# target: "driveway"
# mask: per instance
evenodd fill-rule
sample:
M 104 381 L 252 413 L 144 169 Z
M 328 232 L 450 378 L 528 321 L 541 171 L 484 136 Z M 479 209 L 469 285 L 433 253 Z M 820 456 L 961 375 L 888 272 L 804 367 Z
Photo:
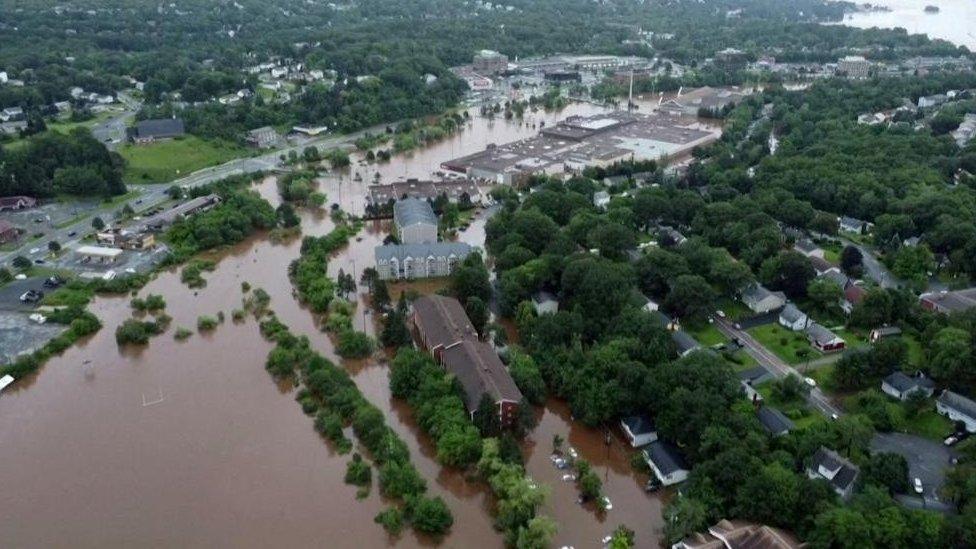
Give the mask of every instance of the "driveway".
M 956 455 L 954 451 L 939 442 L 913 435 L 901 433 L 876 433 L 870 444 L 872 451 L 894 453 L 903 456 L 908 462 L 910 479 L 919 478 L 922 482 L 926 502 L 939 503 L 937 491 L 942 485 L 945 479 L 945 472 L 951 466 L 950 459 Z M 913 491 L 911 497 L 918 500 Z

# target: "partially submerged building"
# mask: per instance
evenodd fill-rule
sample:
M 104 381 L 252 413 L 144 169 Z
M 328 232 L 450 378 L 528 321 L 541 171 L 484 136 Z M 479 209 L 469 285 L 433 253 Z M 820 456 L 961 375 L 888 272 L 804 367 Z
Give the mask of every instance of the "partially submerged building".
M 393 244 L 378 246 L 373 250 L 376 268 L 380 280 L 406 280 L 449 276 L 456 268 L 472 251 L 471 245 L 459 242 L 433 242 L 416 244 Z
M 406 198 L 398 201 L 394 204 L 394 226 L 396 234 L 401 244 L 423 244 L 436 243 L 438 236 L 438 219 L 428 201 L 416 198 Z

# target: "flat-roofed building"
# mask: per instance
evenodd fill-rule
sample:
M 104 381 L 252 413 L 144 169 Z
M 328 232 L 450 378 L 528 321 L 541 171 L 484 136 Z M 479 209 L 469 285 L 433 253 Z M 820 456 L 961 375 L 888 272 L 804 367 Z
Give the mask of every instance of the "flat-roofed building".
M 87 245 L 76 248 L 76 253 L 91 261 L 97 261 L 103 263 L 114 263 L 123 252 L 122 249 Z
M 838 62 L 837 69 L 838 73 L 849 78 L 862 79 L 868 77 L 873 64 L 862 56 L 847 56 L 842 58 Z
M 505 71 L 508 67 L 508 57 L 502 54 L 492 50 L 482 50 L 474 55 L 472 65 L 472 70 L 479 75 L 490 75 Z
M 400 242 L 404 244 L 420 244 L 437 242 L 438 226 L 438 221 L 437 217 L 428 201 L 416 198 L 407 198 L 394 203 L 394 226 Z
M 465 198 L 473 204 L 480 204 L 483 200 L 483 195 L 478 185 L 472 180 L 468 179 L 442 180 L 438 181 L 409 179 L 405 181 L 369 186 L 368 201 L 372 204 L 381 205 L 407 198 L 413 198 L 427 200 L 434 200 L 441 196 L 445 196 L 452 203 L 459 203 L 464 202 Z

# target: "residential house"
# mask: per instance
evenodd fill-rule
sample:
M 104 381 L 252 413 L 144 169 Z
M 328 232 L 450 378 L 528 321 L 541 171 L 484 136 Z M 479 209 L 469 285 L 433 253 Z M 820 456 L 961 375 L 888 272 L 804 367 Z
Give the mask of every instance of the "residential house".
M 825 251 L 814 243 L 811 239 L 799 239 L 794 245 L 794 249 L 809 258 L 816 257 L 823 259 L 825 255 Z
M 802 549 L 807 545 L 800 542 L 792 535 L 782 530 L 768 526 L 741 521 L 731 521 L 723 519 L 705 532 L 697 532 L 672 545 L 670 549 Z
M 274 128 L 267 126 L 255 129 L 248 132 L 247 142 L 251 145 L 260 148 L 270 148 L 275 146 L 281 138 Z
M 827 272 L 831 270 L 837 270 L 839 273 L 839 270 L 836 265 L 833 264 L 821 257 L 812 256 L 810 259 L 811 264 L 814 268 L 817 274 L 817 276 L 821 276 Z
M 693 352 L 702 348 L 699 342 L 692 336 L 682 330 L 678 329 L 671 331 L 671 336 L 679 356 L 683 357 Z
M 773 292 L 758 283 L 754 283 L 742 291 L 741 298 L 743 302 L 749 309 L 758 314 L 770 312 L 784 306 L 786 302 L 786 296 L 781 292 Z
M 137 143 L 151 143 L 158 140 L 170 139 L 182 136 L 185 134 L 184 120 L 176 118 L 169 118 L 167 119 L 155 119 L 139 121 L 136 125 L 131 134 L 132 140 Z
M 27 196 L 8 196 L 6 197 L 0 197 L 0 212 L 7 210 L 18 210 L 36 207 L 37 201 L 35 198 Z
M 19 230 L 7 221 L 0 219 L 0 244 L 3 244 L 15 241 L 19 238 Z
M 842 309 L 849 314 L 853 311 L 853 307 L 863 302 L 867 295 L 867 290 L 850 280 L 844 289 L 844 301 L 842 304 Z
M 898 327 L 894 326 L 884 326 L 876 329 L 872 329 L 869 335 L 869 341 L 872 343 L 876 343 L 885 338 L 899 336 L 902 334 L 902 330 Z
M 962 422 L 965 426 L 965 430 L 971 433 L 976 433 L 976 402 L 959 394 L 948 390 L 944 390 L 936 401 L 936 407 L 938 412 L 955 422 Z
M 414 198 L 399 199 L 394 205 L 394 227 L 401 244 L 421 244 L 437 242 L 438 230 L 438 219 L 428 201 Z
M 467 244 L 459 242 L 432 242 L 417 244 L 394 244 L 378 246 L 373 251 L 379 278 L 383 280 L 392 280 L 430 278 L 449 276 L 456 268 L 471 252 L 472 248 Z
M 840 230 L 848 233 L 859 234 L 864 234 L 869 233 L 874 224 L 859 219 L 847 216 L 838 217 L 839 227 Z
M 921 242 L 921 238 L 917 236 L 913 236 L 903 240 L 902 244 L 907 247 L 917 247 Z
M 602 209 L 606 209 L 610 202 L 610 194 L 606 191 L 599 191 L 594 193 L 593 200 L 593 204 L 598 208 Z
M 532 294 L 532 301 L 533 307 L 537 314 L 555 314 L 558 310 L 559 304 L 555 295 L 545 291 L 540 291 Z
M 480 341 L 474 328 L 457 299 L 436 295 L 429 295 L 416 299 L 412 305 L 413 312 L 411 316 L 414 334 L 422 348 L 431 353 L 438 362 L 457 379 L 463 390 L 465 406 L 471 415 L 476 412 L 484 395 L 488 395 L 497 407 L 499 418 L 503 425 L 510 425 L 516 418 L 522 395 L 498 356 L 489 344 Z
M 912 378 L 899 371 L 898 370 L 882 379 L 881 388 L 883 392 L 899 400 L 907 400 L 911 394 L 919 392 L 930 398 L 934 392 L 935 383 L 920 373 Z
M 647 445 L 642 452 L 645 461 L 651 469 L 655 477 L 663 486 L 668 486 L 682 482 L 687 479 L 690 469 L 677 447 L 667 441 L 657 440 Z
M 666 238 L 670 240 L 675 246 L 679 246 L 686 242 L 687 238 L 680 232 L 676 229 L 669 227 L 661 227 L 660 234 L 661 232 L 660 238 Z
M 836 267 L 834 267 L 822 273 L 821 277 L 832 282 L 842 290 L 848 286 L 850 279 Z
M 20 107 L 9 107 L 0 111 L 0 120 L 5 122 L 10 121 L 14 121 L 23 120 L 25 116 L 23 109 Z
M 976 307 L 976 287 L 954 291 L 944 291 L 927 293 L 920 295 L 920 303 L 922 307 L 928 310 L 945 314 L 965 311 Z
M 828 329 L 817 323 L 813 322 L 808 325 L 806 332 L 809 341 L 815 348 L 822 352 L 833 352 L 845 349 L 846 342 L 841 338 Z
M 651 419 L 647 414 L 642 414 L 623 418 L 620 423 L 621 428 L 632 447 L 636 448 L 644 446 L 658 440 L 656 428 Z
M 796 427 L 794 423 L 781 412 L 774 408 L 763 405 L 756 412 L 757 418 L 764 429 L 770 434 L 775 437 L 783 436 L 787 434 Z
M 842 457 L 834 451 L 821 446 L 812 457 L 807 468 L 807 474 L 809 478 L 826 480 L 834 491 L 842 498 L 846 500 L 851 496 L 859 473 L 859 468 L 848 460 Z
M 779 314 L 778 321 L 780 325 L 794 331 L 800 331 L 805 330 L 809 322 L 808 316 L 791 303 L 788 303 Z
M 0 122 L 0 133 L 7 135 L 15 135 L 22 131 L 26 130 L 28 125 L 26 120 L 21 120 L 17 121 Z
M 640 294 L 639 298 L 643 305 L 641 306 L 642 310 L 649 312 L 654 312 L 659 310 L 659 304 L 654 301 L 643 294 Z
M 965 147 L 976 135 L 976 113 L 969 113 L 964 116 L 963 122 L 951 134 L 957 145 L 961 148 Z
M 946 102 L 949 98 L 947 94 L 934 94 L 934 95 L 918 97 L 917 106 L 920 108 L 928 108 L 940 105 Z

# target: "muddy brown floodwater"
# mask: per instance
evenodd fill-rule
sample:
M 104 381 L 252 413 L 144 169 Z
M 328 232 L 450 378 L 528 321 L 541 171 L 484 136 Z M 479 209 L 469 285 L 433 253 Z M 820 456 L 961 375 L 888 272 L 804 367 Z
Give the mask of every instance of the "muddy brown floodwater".
M 342 483 L 348 456 L 338 456 L 316 432 L 294 399 L 294 388 L 275 383 L 263 367 L 271 345 L 260 336 L 254 319 L 233 323 L 229 312 L 242 304 L 241 282 L 265 289 L 272 297 L 271 309 L 296 333 L 308 335 L 316 349 L 337 362 L 331 341 L 294 297 L 285 269 L 299 255 L 300 237 L 276 244 L 263 234 L 209 256 L 219 261 L 203 289 L 191 290 L 180 283 L 178 270 L 162 273 L 139 293 L 163 294 L 173 326 L 142 349 L 119 348 L 114 339 L 115 328 L 132 314 L 127 298 L 97 298 L 90 308 L 104 323 L 103 330 L 48 362 L 33 379 L 9 388 L 0 399 L 0 545 L 7 547 L 211 547 L 316 546 L 337 547 L 429 546 L 436 543 L 407 531 L 398 538 L 390 538 L 372 519 L 386 504 L 375 487 L 366 499 L 356 500 L 356 488 Z M 554 546 L 599 547 L 601 538 L 623 523 L 636 531 L 638 547 L 657 546 L 660 541 L 662 496 L 643 493 L 643 478 L 631 471 L 629 451 L 616 436 L 608 447 L 601 432 L 574 424 L 564 403 L 554 400 L 538 411 L 541 422 L 526 442 L 527 470 L 533 478 L 551 488 L 545 512 L 559 523 Z M 456 519 L 442 545 L 450 547 L 502 547 L 502 538 L 492 527 L 491 498 L 483 484 L 439 465 L 431 442 L 416 426 L 409 409 L 389 396 L 387 365 L 373 359 L 344 363 L 363 393 L 385 413 L 388 422 L 409 445 L 416 466 L 427 480 L 432 494 L 445 498 Z M 588 105 L 573 105 L 558 113 L 533 113 L 524 123 L 476 118 L 461 133 L 441 143 L 381 166 L 354 165 L 348 173 L 322 178 L 322 190 L 349 212 L 362 213 L 367 185 L 378 171 L 383 182 L 402 177 L 428 177 L 447 159 L 534 134 L 540 121 L 552 122 L 570 114 L 589 114 L 603 109 Z M 553 434 L 559 434 L 599 471 L 614 508 L 603 516 L 576 503 L 577 491 L 549 461 Z M 341 269 L 356 275 L 373 263 L 373 249 L 388 234 L 384 222 L 372 222 L 329 263 L 330 275 Z M 194 328 L 199 315 L 215 315 L 222 310 L 228 319 L 212 333 L 177 342 L 171 336 L 176 326 Z M 326 214 L 303 212 L 303 234 L 323 235 L 335 226 Z M 482 212 L 459 239 L 483 246 L 485 217 Z M 372 316 L 360 304 L 355 317 L 356 328 L 375 334 Z M 279 203 L 273 177 L 255 187 L 274 204 Z

